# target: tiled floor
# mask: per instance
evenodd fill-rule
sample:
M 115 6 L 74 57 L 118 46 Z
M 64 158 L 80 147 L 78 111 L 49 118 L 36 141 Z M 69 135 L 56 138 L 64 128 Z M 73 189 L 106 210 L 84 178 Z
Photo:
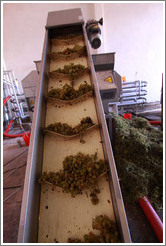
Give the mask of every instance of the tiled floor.
M 17 238 L 19 223 L 21 207 L 23 190 L 24 181 L 26 165 L 27 160 L 28 148 L 24 143 L 23 139 L 19 138 L 15 139 L 5 139 L 3 145 L 3 243 L 17 243 Z M 20 140 L 22 146 L 20 147 L 17 141 Z
M 143 212 L 139 204 L 126 204 L 125 207 L 126 212 L 130 231 L 131 237 L 133 243 L 159 243 L 159 241 L 150 224 Z M 162 210 L 158 211 L 157 212 L 161 220 L 163 215 L 162 212 Z

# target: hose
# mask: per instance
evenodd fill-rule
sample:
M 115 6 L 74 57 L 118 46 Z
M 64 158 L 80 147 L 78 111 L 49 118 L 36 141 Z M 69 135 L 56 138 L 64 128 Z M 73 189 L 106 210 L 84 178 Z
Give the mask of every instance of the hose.
M 4 132 L 3 134 L 3 138 L 4 137 L 12 138 L 21 137 L 27 134 L 30 134 L 30 132 L 23 133 L 10 135 Z
M 150 121 L 148 122 L 152 125 L 161 125 L 161 121 Z
M 142 209 L 151 225 L 155 233 L 158 238 L 160 243 L 164 242 L 163 241 L 163 224 L 156 212 L 148 200 L 144 195 L 143 197 L 139 198 L 138 201 Z
M 7 134 L 8 134 L 8 132 L 13 122 L 13 119 L 11 119 L 4 133 Z
M 26 132 L 19 134 L 14 134 L 12 135 L 8 134 L 8 132 L 13 122 L 13 118 L 9 123 L 6 130 L 5 131 L 4 133 L 3 131 L 3 138 L 6 137 L 11 138 L 22 137 L 26 135 L 28 136 L 30 133 L 31 132 Z M 4 99 L 3 104 L 3 108 L 7 102 L 11 97 L 10 95 Z
M 10 95 L 4 99 L 3 104 L 3 108 L 7 102 L 11 97 Z

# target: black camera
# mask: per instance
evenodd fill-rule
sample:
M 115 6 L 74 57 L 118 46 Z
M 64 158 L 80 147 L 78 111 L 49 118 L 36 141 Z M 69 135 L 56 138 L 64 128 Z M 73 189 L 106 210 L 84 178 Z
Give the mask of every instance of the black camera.
M 101 25 L 103 25 L 103 18 L 102 18 L 98 21 L 92 19 L 91 21 L 91 19 L 87 21 L 86 26 L 86 30 L 89 42 L 90 42 L 92 48 L 95 49 L 99 48 L 101 44 L 101 31 L 99 27 L 99 23 Z

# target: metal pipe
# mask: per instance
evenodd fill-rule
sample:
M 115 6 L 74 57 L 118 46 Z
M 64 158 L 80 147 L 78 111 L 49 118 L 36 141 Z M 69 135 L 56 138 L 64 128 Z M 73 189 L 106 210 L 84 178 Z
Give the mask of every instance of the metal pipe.
M 128 85 L 132 84 L 135 84 L 135 86 L 138 82 L 139 84 L 139 81 L 134 81 L 130 82 L 124 82 L 123 81 L 122 86 L 125 85 L 123 86 L 130 84 Z M 147 84 L 147 81 L 141 81 L 141 83 L 143 83 Z
M 136 90 L 138 89 L 132 90 L 125 90 L 125 92 L 122 88 L 122 94 L 135 92 L 136 93 L 140 94 L 139 95 L 143 92 L 147 93 L 147 91 L 142 89 L 140 90 L 142 91 Z
M 3 78 L 3 83 L 8 84 L 6 85 L 12 86 L 12 85 L 8 80 L 4 79 Z
M 120 107 L 131 105 L 132 107 L 132 105 L 141 104 L 145 102 L 136 102 L 138 103 L 132 102 L 134 103 L 128 102 L 129 103 L 124 102 L 120 103 L 118 101 L 117 106 Z M 147 100 L 145 98 L 141 98 L 145 101 Z M 126 99 L 128 101 L 131 99 Z M 132 98 L 131 100 L 133 100 Z M 109 105 L 111 105 L 110 103 Z M 125 101 L 125 100 L 124 99 L 124 101 Z
M 23 102 L 20 102 L 21 116 L 21 118 L 27 118 L 28 116 L 24 114 L 23 107 Z
M 16 101 L 16 105 L 13 104 L 13 106 L 14 108 L 18 108 L 19 112 L 13 111 L 13 113 L 11 109 L 11 111 L 15 118 L 17 118 L 18 117 L 19 122 L 21 125 L 20 114 L 20 109 L 17 97 L 16 88 L 16 86 L 14 84 L 14 75 L 13 71 L 10 71 L 10 75 L 9 72 L 5 72 L 4 70 L 4 74 L 5 78 L 3 80 L 6 85 L 7 91 L 8 91 L 8 95 L 13 96 L 14 96 Z M 17 104 L 17 107 L 16 106 Z
M 124 98 L 129 97 L 133 97 L 146 96 L 148 94 L 143 93 L 145 94 L 139 95 L 140 94 L 133 95 L 135 94 L 131 95 L 127 95 L 123 96 L 120 97 L 120 101 Z
M 122 84 L 122 89 L 124 90 L 125 89 L 136 88 L 136 86 L 126 86 L 128 85 L 124 86 Z M 147 87 L 147 85 L 143 85 L 140 87 Z
M 17 102 L 17 106 L 19 110 L 19 113 L 21 111 L 20 108 L 19 102 L 17 96 L 13 82 L 14 81 L 10 81 L 12 82 L 12 86 L 15 98 L 16 102 Z M 13 77 L 14 79 L 13 70 L 12 72 Z M 21 122 L 20 123 L 21 125 Z
M 4 83 L 5 89 L 7 93 L 6 94 L 11 96 L 12 97 L 14 93 L 13 94 L 13 89 L 11 84 L 9 80 L 10 80 L 10 78 L 9 74 L 5 73 L 5 71 L 3 73 L 4 75 L 3 79 L 6 81 L 8 81 L 8 83 Z M 9 102 L 8 107 L 9 105 L 10 118 L 14 118 L 15 116 L 15 118 L 19 116 L 18 115 L 17 113 L 12 111 L 11 108 L 12 108 L 11 103 L 9 100 L 8 104 Z M 15 108 L 15 105 L 14 106 Z

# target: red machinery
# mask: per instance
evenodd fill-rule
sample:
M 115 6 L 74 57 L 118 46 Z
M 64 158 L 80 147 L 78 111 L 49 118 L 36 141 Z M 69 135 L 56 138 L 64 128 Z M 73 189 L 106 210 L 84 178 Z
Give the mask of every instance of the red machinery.
M 25 132 L 18 134 L 9 135 L 8 133 L 11 126 L 14 120 L 12 119 L 11 119 L 6 129 L 3 133 L 3 138 L 7 137 L 10 138 L 23 137 L 25 143 L 27 147 L 28 145 L 29 147 L 30 139 L 30 132 Z M 5 98 L 3 102 L 3 108 L 7 102 L 11 97 L 12 96 L 9 96 Z

